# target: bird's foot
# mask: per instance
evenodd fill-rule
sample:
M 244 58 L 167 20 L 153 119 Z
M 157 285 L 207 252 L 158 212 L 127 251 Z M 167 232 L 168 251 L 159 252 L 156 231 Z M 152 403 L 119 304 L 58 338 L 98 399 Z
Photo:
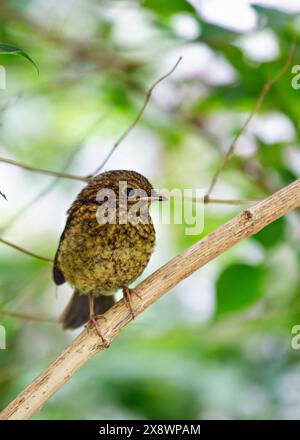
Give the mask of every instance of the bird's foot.
M 106 348 L 108 348 L 110 344 L 109 343 L 103 336 L 100 331 L 98 327 L 98 321 L 102 320 L 107 321 L 107 318 L 103 315 L 91 315 L 90 319 L 86 325 L 87 332 L 93 329 L 94 329 L 100 338 L 101 340 L 101 346 L 103 346 Z
M 137 293 L 136 293 L 135 289 L 131 289 L 127 287 L 125 287 L 122 289 L 123 293 L 123 297 L 128 308 L 132 316 L 132 319 L 135 319 L 135 315 L 132 304 L 132 300 L 131 299 L 132 295 L 136 295 L 137 297 L 141 299 L 141 296 Z

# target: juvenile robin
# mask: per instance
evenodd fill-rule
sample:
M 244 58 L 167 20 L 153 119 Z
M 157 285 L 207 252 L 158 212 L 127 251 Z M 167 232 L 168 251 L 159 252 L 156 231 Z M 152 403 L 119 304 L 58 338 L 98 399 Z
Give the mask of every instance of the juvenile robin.
M 99 335 L 103 339 L 97 328 L 97 321 L 114 303 L 114 294 L 118 289 L 122 289 L 124 298 L 134 319 L 134 314 L 131 302 L 132 289 L 128 287 L 143 271 L 147 265 L 154 248 L 155 240 L 155 230 L 149 212 L 150 204 L 156 200 L 160 201 L 166 199 L 154 191 L 150 182 L 142 175 L 133 171 L 117 170 L 102 173 L 91 179 L 86 187 L 80 192 L 68 211 L 68 216 L 65 228 L 61 236 L 53 267 L 53 277 L 56 285 L 60 285 L 67 281 L 75 289 L 71 299 L 60 319 L 64 329 L 74 329 L 88 322 L 92 326 L 94 326 Z

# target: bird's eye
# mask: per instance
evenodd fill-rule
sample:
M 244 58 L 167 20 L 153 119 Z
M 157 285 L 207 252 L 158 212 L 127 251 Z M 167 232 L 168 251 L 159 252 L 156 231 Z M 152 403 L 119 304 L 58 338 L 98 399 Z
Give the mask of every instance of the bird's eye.
M 126 189 L 127 197 L 132 197 L 136 194 L 135 193 L 134 189 L 130 188 L 128 188 Z

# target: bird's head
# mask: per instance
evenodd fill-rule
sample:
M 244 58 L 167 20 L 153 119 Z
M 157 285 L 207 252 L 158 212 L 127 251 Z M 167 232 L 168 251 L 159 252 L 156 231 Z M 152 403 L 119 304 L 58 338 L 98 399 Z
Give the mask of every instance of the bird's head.
M 133 213 L 135 208 L 140 212 L 147 212 L 151 203 L 155 201 L 160 201 L 167 200 L 167 198 L 155 191 L 152 185 L 146 177 L 141 174 L 134 171 L 120 170 L 114 170 L 102 173 L 91 179 L 86 187 L 82 190 L 77 199 L 77 203 L 84 202 L 97 203 L 100 207 L 105 205 L 109 207 L 109 203 L 114 204 L 120 211 Z

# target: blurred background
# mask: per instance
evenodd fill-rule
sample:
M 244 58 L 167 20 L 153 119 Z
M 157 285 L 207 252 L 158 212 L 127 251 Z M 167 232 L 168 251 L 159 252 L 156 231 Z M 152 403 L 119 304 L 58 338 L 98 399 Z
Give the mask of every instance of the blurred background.
M 300 34 L 300 0 L 142 0 L 66 0 L 62 2 L 48 0 L 14 1 L 0 2 L 0 41 L 23 48 L 37 63 L 40 73 L 25 58 L 0 54 L 0 64 L 6 68 L 6 90 L 0 90 L 0 155 L 35 166 L 82 175 L 90 173 L 103 160 L 115 141 L 130 124 L 144 100 L 146 91 L 153 82 L 172 67 L 181 54 L 184 59 L 174 73 L 156 88 L 151 101 L 138 125 L 106 164 L 105 169 L 133 169 L 146 175 L 156 188 L 208 188 L 211 179 L 231 141 L 252 109 L 263 86 L 286 63 L 293 33 Z M 291 328 L 300 322 L 300 233 L 299 212 L 293 212 L 211 262 L 179 285 L 125 329 L 108 350 L 98 355 L 80 370 L 43 408 L 35 419 L 103 419 L 200 418 L 275 419 L 300 418 L 300 352 L 291 348 Z M 7 350 L 0 350 L 0 405 L 1 409 L 45 367 L 79 332 L 65 333 L 55 321 L 70 297 L 71 287 L 61 286 L 56 293 L 51 277 L 51 264 L 23 254 L 0 243 L 0 322 L 7 330 Z M 224 170 L 213 193 L 214 197 L 230 199 L 261 199 L 300 176 L 300 120 L 299 91 L 292 88 L 291 67 L 272 88 L 248 129 L 238 142 L 236 154 Z M 0 198 L 0 236 L 36 253 L 53 258 L 65 221 L 66 211 L 83 184 L 79 182 L 32 173 L 0 162 L 0 189 L 8 199 Z M 157 248 L 142 278 L 241 211 L 244 206 L 206 205 L 205 210 L 205 228 L 200 236 L 185 235 L 185 225 L 160 225 L 155 207 L 153 213 L 157 231 Z M 298 42 L 292 65 L 300 64 L 300 47 Z

